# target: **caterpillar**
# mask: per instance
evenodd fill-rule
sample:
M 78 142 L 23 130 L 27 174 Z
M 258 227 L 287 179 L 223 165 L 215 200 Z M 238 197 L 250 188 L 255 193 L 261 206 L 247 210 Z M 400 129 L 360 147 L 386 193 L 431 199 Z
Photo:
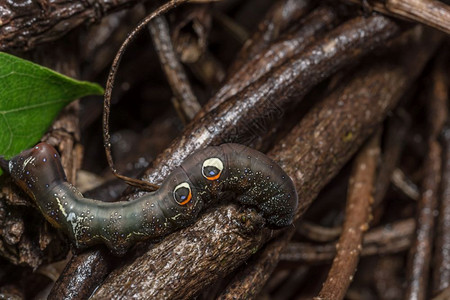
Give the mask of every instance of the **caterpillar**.
M 7 163 L 7 168 L 13 179 L 35 202 L 46 219 L 55 227 L 63 231 L 73 242 L 79 250 L 95 244 L 104 243 L 114 253 L 119 255 L 124 253 L 138 241 L 162 236 L 189 225 L 195 221 L 201 210 L 225 193 L 233 193 L 237 202 L 247 206 L 252 206 L 264 217 L 268 226 L 272 228 L 279 228 L 291 224 L 298 204 L 298 197 L 292 180 L 279 166 L 264 154 L 239 144 L 225 144 L 200 150 L 191 155 L 165 179 L 159 189 L 133 201 L 106 202 L 85 198 L 74 186 L 67 182 L 58 151 L 47 143 L 41 143 L 7 161 L 3 160 L 3 164 Z

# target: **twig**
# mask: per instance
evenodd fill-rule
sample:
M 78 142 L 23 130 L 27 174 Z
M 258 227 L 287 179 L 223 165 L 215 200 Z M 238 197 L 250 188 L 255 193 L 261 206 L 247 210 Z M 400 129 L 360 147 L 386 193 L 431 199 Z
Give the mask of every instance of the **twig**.
M 400 18 L 418 22 L 430 26 L 447 33 L 450 34 L 450 7 L 442 2 L 437 0 L 374 0 L 370 2 L 371 8 L 381 13 Z M 344 0 L 347 2 L 362 4 L 363 0 Z
M 165 17 L 161 16 L 152 20 L 148 25 L 156 51 L 159 57 L 161 65 L 169 83 L 174 96 L 172 99 L 175 109 L 185 124 L 192 120 L 195 115 L 200 109 L 200 105 L 196 97 L 193 92 L 184 70 L 174 50 L 171 39 L 168 25 Z
M 380 152 L 380 134 L 376 133 L 362 149 L 355 159 L 349 185 L 346 208 L 346 217 L 343 226 L 342 234 L 336 246 L 337 252 L 327 278 L 319 294 L 315 299 L 343 299 L 352 280 L 355 273 L 362 247 L 363 234 L 369 228 L 370 217 L 373 201 L 373 195 L 378 159 Z
M 434 254 L 435 256 L 433 264 L 434 265 L 433 284 L 433 295 L 437 295 L 450 286 L 450 239 L 449 233 L 450 203 L 450 129 L 447 125 L 443 130 L 442 134 L 443 154 L 443 160 L 442 181 L 441 183 L 439 216 L 437 226 L 437 232 L 435 244 L 435 250 Z
M 283 30 L 284 30 L 297 19 L 304 15 L 307 12 L 311 5 L 311 1 L 307 0 L 280 0 L 271 8 L 269 10 L 262 22 L 258 25 L 258 29 L 244 45 L 238 54 L 234 62 L 227 72 L 231 75 L 240 69 L 243 64 L 275 40 Z
M 409 129 L 411 121 L 409 116 L 404 110 L 399 110 L 400 115 L 392 117 L 387 124 L 387 131 L 384 143 L 384 150 L 382 154 L 382 159 L 375 186 L 374 201 L 374 207 L 381 203 L 385 195 L 391 181 L 391 176 L 398 164 L 405 144 L 404 139 Z
M 302 221 L 296 228 L 297 232 L 301 234 L 311 240 L 319 242 L 327 242 L 335 240 L 339 237 L 342 231 L 342 226 L 330 227 L 332 228 L 325 227 L 306 221 Z
M 136 38 L 137 34 L 143 30 L 152 19 L 165 13 L 176 6 L 191 1 L 189 0 L 173 0 L 161 6 L 141 21 L 125 40 L 118 51 L 114 59 L 108 76 L 104 97 L 103 126 L 103 137 L 106 156 L 110 168 L 114 175 L 131 185 L 139 188 L 143 190 L 152 191 L 156 190 L 160 187 L 153 183 L 129 177 L 119 174 L 116 168 L 115 168 L 111 152 L 111 139 L 109 131 L 109 127 L 110 107 L 112 91 L 118 66 L 126 49 L 131 42 Z
M 429 124 L 428 137 L 428 153 L 424 163 L 424 176 L 422 188 L 422 195 L 418 202 L 418 222 L 415 241 L 411 249 L 408 264 L 407 276 L 408 285 L 406 291 L 405 299 L 426 299 L 429 274 L 431 259 L 434 233 L 435 213 L 437 206 L 437 200 L 441 176 L 442 151 L 441 147 L 437 141 L 437 137 L 441 130 L 447 118 L 446 92 L 442 93 L 442 81 L 435 77 L 428 97 L 430 100 L 427 110 L 427 119 Z
M 439 214 L 437 225 L 437 233 L 434 248 L 434 255 L 433 266 L 434 272 L 433 277 L 432 294 L 436 295 L 450 286 L 450 187 L 450 129 L 447 124 L 442 131 L 440 136 L 443 149 L 442 166 L 442 178 L 439 197 L 440 197 Z M 432 78 L 432 84 L 430 97 L 436 105 L 433 105 L 434 111 L 432 114 L 438 120 L 434 121 L 435 125 L 434 131 L 440 130 L 443 121 L 448 118 L 448 106 L 450 81 L 447 67 L 448 57 L 448 47 L 443 49 L 443 54 L 437 58 Z
M 416 184 L 415 184 L 405 175 L 403 171 L 397 168 L 392 173 L 391 178 L 390 178 L 393 185 L 397 188 L 405 195 L 411 199 L 417 201 L 420 197 L 420 193 L 419 189 Z
M 415 221 L 411 218 L 369 230 L 364 236 L 362 244 L 361 256 L 381 255 L 397 253 L 409 249 L 414 235 L 415 225 Z M 309 243 L 304 243 L 294 242 L 287 245 L 280 257 L 281 263 L 288 263 L 290 267 L 295 267 L 306 264 L 318 264 L 331 262 L 336 254 L 336 244 L 332 243 L 323 245 L 313 245 Z

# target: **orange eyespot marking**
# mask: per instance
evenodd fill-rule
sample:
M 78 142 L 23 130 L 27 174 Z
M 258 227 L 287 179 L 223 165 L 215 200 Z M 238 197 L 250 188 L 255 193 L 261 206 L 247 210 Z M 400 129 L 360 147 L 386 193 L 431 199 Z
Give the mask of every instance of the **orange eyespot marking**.
M 192 192 L 190 186 L 187 182 L 183 182 L 175 187 L 173 191 L 173 197 L 176 202 L 180 205 L 185 205 L 191 201 L 192 197 Z
M 206 179 L 213 181 L 218 179 L 220 177 L 221 173 L 220 171 L 217 175 L 210 177 L 206 177 Z
M 189 192 L 186 198 L 186 200 L 178 204 L 183 205 L 184 205 L 188 203 L 192 198 L 192 194 L 190 190 L 189 191 Z
M 203 162 L 202 169 L 202 175 L 208 180 L 213 181 L 219 179 L 220 176 L 223 170 L 223 164 L 221 160 L 217 158 L 209 158 Z

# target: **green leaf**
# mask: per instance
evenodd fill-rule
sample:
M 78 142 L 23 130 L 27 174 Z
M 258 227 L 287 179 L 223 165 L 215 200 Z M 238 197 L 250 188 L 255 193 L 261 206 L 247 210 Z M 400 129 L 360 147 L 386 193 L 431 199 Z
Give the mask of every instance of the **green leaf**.
M 9 158 L 32 146 L 37 143 L 51 124 L 62 108 L 75 99 L 88 95 L 103 95 L 103 88 L 97 84 L 82 81 L 78 81 L 33 63 L 16 57 L 6 53 L 0 52 L 0 155 Z

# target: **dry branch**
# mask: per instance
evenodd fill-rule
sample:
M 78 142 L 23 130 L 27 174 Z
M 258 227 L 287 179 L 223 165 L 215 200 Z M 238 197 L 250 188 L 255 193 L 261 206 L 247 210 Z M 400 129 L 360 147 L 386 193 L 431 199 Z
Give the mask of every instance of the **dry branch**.
M 259 25 L 257 30 L 250 39 L 246 41 L 246 42 L 238 54 L 232 66 L 229 68 L 228 73 L 232 75 L 241 68 L 243 64 L 261 51 L 279 37 L 280 33 L 287 29 L 292 24 L 306 13 L 311 7 L 312 1 L 308 0 L 280 0 L 270 9 Z
M 376 133 L 362 149 L 355 159 L 349 185 L 346 208 L 346 215 L 341 236 L 336 246 L 337 252 L 327 278 L 319 294 L 315 299 L 343 299 L 354 276 L 362 247 L 362 243 L 364 232 L 368 229 L 369 225 L 373 201 L 374 184 L 376 175 L 378 159 L 380 152 L 380 134 Z
M 334 9 L 329 6 L 320 7 L 313 11 L 301 21 L 299 30 L 283 36 L 278 40 L 250 58 L 246 62 L 242 64 L 241 68 L 230 74 L 222 86 L 214 96 L 203 106 L 201 111 L 196 115 L 195 119 L 199 119 L 216 108 L 222 103 L 234 96 L 259 79 L 300 53 L 311 44 L 319 39 L 324 32 L 331 29 L 337 22 L 338 16 Z
M 375 1 L 370 1 L 369 8 L 384 14 L 421 23 L 433 27 L 446 33 L 450 34 L 450 6 L 449 6 L 438 0 L 388 0 L 384 1 L 380 0 L 373 0 Z M 364 6 L 365 0 L 345 0 L 348 2 L 357 3 Z
M 380 255 L 392 254 L 407 250 L 411 246 L 414 235 L 415 225 L 415 221 L 411 218 L 376 228 L 372 229 L 364 235 L 361 252 L 361 256 Z M 308 264 L 319 264 L 332 262 L 336 254 L 336 244 L 332 243 L 321 245 L 315 245 L 307 243 L 292 242 L 284 249 L 280 257 L 281 263 L 288 263 L 290 267 Z
M 433 282 L 433 295 L 436 295 L 442 292 L 446 289 L 450 287 L 450 227 L 450 147 L 450 128 L 446 127 L 442 133 L 443 155 L 443 160 L 442 181 L 440 195 L 441 200 L 440 201 L 439 215 L 437 227 L 437 234 L 435 244 L 435 260 L 433 263 L 434 267 Z
M 443 128 L 443 122 L 448 122 L 449 82 L 447 64 L 449 58 L 448 53 L 444 52 L 444 55 L 440 55 L 436 61 L 435 67 L 430 85 L 430 115 L 433 119 L 433 125 L 432 129 L 434 136 L 442 129 L 441 133 L 442 155 L 442 179 L 439 194 L 439 215 L 436 229 L 437 233 L 434 245 L 434 257 L 433 266 L 434 272 L 433 277 L 432 294 L 436 295 L 450 286 L 450 234 L 449 230 L 450 206 L 450 151 L 450 136 L 448 127 Z
M 442 129 L 447 118 L 447 102 L 446 93 L 441 92 L 445 84 L 439 79 L 432 82 L 428 96 L 430 100 L 427 109 L 427 120 L 429 125 L 428 132 L 428 152 L 424 164 L 424 175 L 422 185 L 422 193 L 417 205 L 417 216 L 418 220 L 417 224 L 416 237 L 410 252 L 406 277 L 408 285 L 406 290 L 405 299 L 427 299 L 427 292 L 430 267 L 434 235 L 435 215 L 435 211 L 438 205 L 438 195 L 441 177 L 442 150 L 440 145 L 437 140 L 439 134 Z M 441 72 L 442 77 L 442 71 L 438 67 L 434 74 Z
M 151 21 L 148 26 L 162 67 L 165 73 L 171 88 L 174 95 L 172 99 L 173 104 L 180 118 L 181 118 L 185 124 L 192 120 L 196 114 L 200 109 L 200 105 L 196 97 L 193 92 L 184 70 L 175 52 L 170 35 L 169 28 L 165 16 L 160 16 Z
M 256 298 L 264 285 L 271 275 L 277 264 L 282 250 L 290 240 L 294 232 L 293 228 L 291 228 L 278 238 L 266 244 L 262 250 L 245 265 L 244 269 L 236 274 L 232 280 L 216 299 L 226 300 L 227 299 L 252 299 Z
M 139 0 L 122 0 L 106 1 L 102 0 L 88 1 L 79 0 L 75 1 L 68 1 L 58 0 L 56 1 L 2 1 L 0 5 L 0 51 L 17 50 L 22 51 L 29 50 L 42 43 L 55 40 L 82 24 L 91 24 L 98 21 L 105 15 L 109 13 L 135 4 Z

